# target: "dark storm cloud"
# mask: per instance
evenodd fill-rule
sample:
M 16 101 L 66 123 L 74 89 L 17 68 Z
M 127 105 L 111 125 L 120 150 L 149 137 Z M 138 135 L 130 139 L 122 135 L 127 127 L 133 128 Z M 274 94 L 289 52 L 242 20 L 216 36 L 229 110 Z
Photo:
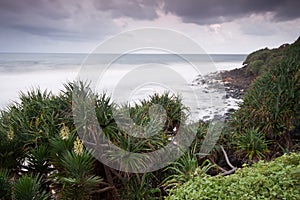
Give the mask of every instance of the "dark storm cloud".
M 300 11 L 299 13 L 300 4 L 300 0 L 256 0 L 206 0 L 164 0 L 164 8 L 165 12 L 169 12 L 174 14 L 182 18 L 184 22 L 188 22 L 200 24 L 208 24 L 219 23 L 233 20 L 241 17 L 248 16 L 252 14 L 259 14 L 261 13 L 272 12 L 274 15 L 273 21 L 283 21 L 295 19 L 300 17 Z
M 117 25 L 113 21 L 114 18 L 128 17 L 137 20 L 152 20 L 158 17 L 159 12 L 173 13 L 181 18 L 185 22 L 190 22 L 198 24 L 211 24 L 229 21 L 256 13 L 273 12 L 273 21 L 282 21 L 294 19 L 300 16 L 299 8 L 300 4 L 300 0 L 262 0 L 258 1 L 250 0 L 129 0 L 125 1 L 121 0 L 88 0 L 84 1 L 80 0 L 0 0 L 0 29 L 7 28 L 15 29 L 32 34 L 50 37 L 62 38 L 70 39 L 78 37 L 84 37 L 83 33 L 89 34 L 99 32 L 110 32 L 110 29 L 116 29 Z
M 152 21 L 157 18 L 164 17 L 161 13 L 171 13 L 181 18 L 185 22 L 194 23 L 204 25 L 230 21 L 255 14 L 271 12 L 273 17 L 272 21 L 280 21 L 291 20 L 299 17 L 300 13 L 298 10 L 300 6 L 300 0 L 262 0 L 258 1 L 250 0 L 125 0 L 41 0 L 0 0 L 0 32 L 5 41 L 12 41 L 24 37 L 33 37 L 42 40 L 46 37 L 49 39 L 67 41 L 92 41 L 102 39 L 109 35 L 119 32 L 122 28 L 120 22 L 124 18 L 130 18 L 134 28 L 134 22 L 140 20 L 145 20 L 145 25 L 147 25 L 147 21 Z M 242 28 L 245 33 L 251 35 L 264 35 L 270 32 L 275 33 L 272 30 L 273 23 L 266 29 L 257 30 L 256 23 Z M 113 20 L 116 18 L 121 19 L 118 25 L 118 20 Z M 265 27 L 263 22 L 260 27 Z
M 115 24 L 111 23 L 111 19 L 102 17 L 101 13 L 94 13 L 93 5 L 91 6 L 82 5 L 82 1 L 78 0 L 0 0 L 0 31 L 6 29 L 12 29 L 31 34 L 62 40 L 84 40 L 97 39 L 101 37 L 100 34 L 104 35 L 107 34 L 115 28 Z M 100 28 L 103 28 L 101 32 L 99 32 Z M 84 2 L 88 4 L 88 1 Z
M 16 0 L 0 0 L 0 23 L 1 29 L 5 28 L 9 28 L 18 30 L 38 35 L 44 35 L 59 34 L 64 35 L 62 34 L 69 31 L 61 27 L 60 28 L 61 23 L 55 23 L 69 18 L 70 14 L 68 10 L 62 9 L 62 5 L 60 1 L 52 0 L 26 0 L 22 1 Z
M 54 20 L 58 20 L 66 18 L 70 16 L 70 12 L 69 14 L 67 10 L 60 9 L 62 8 L 62 1 L 54 0 L 22 0 L 24 1 L 16 0 L 1 0 L 0 3 L 0 13 L 1 19 L 9 17 L 13 17 L 13 19 L 18 20 L 16 19 L 20 20 L 23 18 L 15 18 L 15 16 L 21 15 L 24 17 L 35 14 L 41 17 L 44 17 L 49 18 Z
M 112 17 L 129 17 L 135 19 L 146 19 L 150 20 L 154 19 L 158 17 L 157 12 L 157 10 L 159 6 L 161 1 L 157 0 L 125 0 L 127 1 L 119 0 L 95 0 L 94 2 L 96 8 L 102 11 L 107 11 L 111 13 Z

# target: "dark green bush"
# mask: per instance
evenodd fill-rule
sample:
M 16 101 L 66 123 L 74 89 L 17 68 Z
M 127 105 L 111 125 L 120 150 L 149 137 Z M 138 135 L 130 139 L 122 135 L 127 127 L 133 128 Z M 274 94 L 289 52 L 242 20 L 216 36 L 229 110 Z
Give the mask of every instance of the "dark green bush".
M 45 191 L 42 186 L 42 180 L 40 176 L 24 175 L 15 182 L 14 185 L 13 199 L 20 200 L 34 200 L 32 199 L 39 200 L 46 200 L 50 199 L 50 194 Z
M 11 198 L 12 190 L 12 186 L 11 179 L 10 175 L 9 170 L 5 169 L 0 169 L 0 199 L 7 200 L 5 199 L 9 199 Z
M 237 153 L 240 157 L 251 160 L 257 160 L 265 158 L 267 153 L 268 153 L 268 146 L 269 142 L 267 141 L 266 140 L 264 135 L 260 132 L 254 129 L 251 129 L 244 133 L 245 134 L 240 134 L 236 136 L 235 140 L 235 144 L 237 149 Z
M 300 36 L 294 43 L 290 44 L 291 45 L 287 44 L 282 45 L 278 48 L 270 49 L 267 48 L 258 50 L 248 55 L 246 59 L 243 63 L 243 64 L 247 66 L 246 70 L 246 74 L 248 75 L 252 75 L 257 76 L 261 75 L 265 72 L 267 72 L 271 69 L 278 63 L 282 61 L 283 59 L 290 58 L 295 56 L 299 56 L 300 48 Z
M 251 53 L 252 54 L 249 54 L 243 64 L 248 64 L 252 62 L 258 60 L 262 60 L 260 61 L 265 62 L 270 55 L 272 54 L 270 49 L 266 48 L 265 49 L 261 49 Z
M 77 187 L 81 189 L 73 190 L 72 194 L 82 199 L 90 196 L 95 189 L 95 186 L 99 186 L 100 177 L 92 173 L 94 169 L 92 163 L 88 166 L 88 162 L 81 164 L 91 169 L 81 168 L 81 173 L 87 173 L 92 174 L 89 176 L 73 177 L 67 174 L 68 166 L 61 160 L 65 154 L 76 151 L 75 139 L 77 135 L 73 120 L 73 116 L 71 110 L 73 84 L 68 84 L 63 92 L 58 95 L 54 95 L 46 91 L 42 93 L 39 89 L 30 91 L 26 93 L 21 93 L 19 103 L 14 103 L 1 112 L 0 121 L 0 186 L 2 188 L 0 199 L 46 199 L 50 197 L 50 188 L 58 194 L 59 192 L 63 193 L 67 190 L 61 190 L 62 187 L 67 187 L 73 189 Z M 65 179 L 58 179 L 56 175 L 60 175 L 65 173 Z M 11 178 L 4 176 L 7 169 L 9 169 Z M 86 154 L 86 150 L 82 147 L 79 153 Z M 75 181 L 70 187 L 69 181 Z M 84 183 L 86 187 L 77 186 Z M 79 167 L 80 165 L 74 161 L 74 164 Z M 89 159 L 94 159 L 90 154 Z M 76 175 L 81 175 L 77 170 Z M 86 197 L 82 198 L 83 194 Z
M 63 169 L 59 173 L 55 175 L 58 181 L 62 186 L 60 193 L 62 198 L 65 199 L 79 200 L 90 199 L 91 195 L 96 191 L 102 181 L 98 176 L 93 175 L 93 167 L 95 160 L 89 152 L 79 150 L 74 152 L 68 152 L 60 159 L 61 165 L 62 163 Z
M 264 74 L 256 80 L 250 89 L 246 93 L 240 108 L 233 116 L 233 124 L 238 134 L 244 134 L 250 129 L 256 129 L 264 133 L 267 138 L 272 139 L 278 139 L 279 137 L 287 134 L 299 125 L 300 101 L 300 61 L 299 57 L 284 60 L 272 68 L 269 72 Z
M 32 90 L 26 93 L 21 93 L 19 103 L 14 103 L 1 112 L 0 121 L 0 170 L 4 170 L 0 176 L 1 198 L 11 199 L 13 195 L 18 199 L 27 187 L 29 198 L 40 191 L 47 196 L 53 191 L 57 197 L 76 199 L 101 198 L 112 199 L 121 194 L 129 198 L 161 198 L 162 193 L 167 194 L 163 191 L 161 183 L 170 173 L 163 170 L 151 173 L 137 175 L 132 173 L 121 172 L 110 168 L 97 161 L 88 153 L 78 135 L 78 129 L 85 131 L 84 139 L 99 133 L 88 118 L 79 122 L 75 128 L 72 109 L 76 108 L 80 117 L 90 116 L 90 112 L 96 114 L 95 123 L 99 123 L 103 133 L 114 143 L 121 148 L 133 152 L 151 152 L 164 146 L 169 143 L 169 139 L 176 134 L 174 128 L 185 122 L 188 112 L 187 108 L 182 103 L 180 97 L 166 93 L 162 95 L 155 94 L 135 105 L 129 106 L 116 106 L 106 94 L 100 95 L 94 94 L 83 82 L 66 84 L 65 89 L 56 95 L 46 91 Z M 129 111 L 129 118 L 135 124 L 141 127 L 140 129 L 129 126 L 131 122 L 124 120 L 123 128 L 116 123 L 114 116 L 122 117 L 122 110 Z M 152 136 L 145 138 L 134 137 L 141 130 Z M 120 159 L 120 155 L 112 155 L 111 159 Z M 138 167 L 142 164 L 148 165 L 149 163 L 133 163 Z M 6 169 L 10 169 L 9 177 L 4 173 Z M 16 190 L 12 189 L 17 179 Z
M 181 200 L 185 199 L 190 200 L 213 199 L 256 199 L 285 199 L 294 200 L 299 199 L 300 193 L 299 173 L 300 167 L 300 153 L 291 153 L 291 154 L 280 157 L 273 161 L 268 163 L 261 161 L 252 166 L 237 170 L 235 174 L 228 176 L 218 176 L 214 177 L 210 176 L 198 176 L 184 184 L 182 187 L 172 191 L 170 196 L 165 199 L 170 200 Z
M 263 74 L 261 73 L 265 70 L 264 61 L 262 60 L 256 60 L 250 63 L 249 64 L 246 69 L 246 73 L 247 75 L 251 75 L 258 76 L 259 74 Z

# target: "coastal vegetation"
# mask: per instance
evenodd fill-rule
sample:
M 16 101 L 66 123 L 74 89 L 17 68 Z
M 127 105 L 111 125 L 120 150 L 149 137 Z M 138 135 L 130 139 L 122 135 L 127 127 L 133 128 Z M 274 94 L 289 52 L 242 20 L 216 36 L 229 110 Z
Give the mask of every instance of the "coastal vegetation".
M 259 161 L 258 163 L 254 164 L 250 167 L 245 165 L 243 169 L 237 170 L 234 175 L 226 176 L 211 176 L 204 174 L 197 176 L 185 183 L 178 189 L 171 191 L 171 195 L 166 199 L 171 200 L 194 199 L 192 200 L 213 199 L 243 199 L 247 200 L 256 199 L 298 199 L 300 194 L 299 186 L 300 164 L 300 152 L 296 153 L 292 153 L 288 155 L 284 155 L 270 162 Z
M 292 44 L 284 44 L 277 48 L 272 49 L 266 48 L 258 50 L 248 55 L 246 59 L 242 64 L 247 66 L 246 71 L 246 75 L 251 75 L 258 76 L 271 69 L 280 62 L 284 59 L 293 57 L 299 55 L 300 42 L 300 38 L 297 38 L 299 39 Z
M 297 199 L 300 194 L 299 187 L 300 159 L 299 149 L 300 127 L 299 119 L 300 105 L 300 38 L 294 44 L 286 45 L 274 50 L 263 49 L 249 55 L 245 62 L 247 68 L 246 72 L 257 77 L 245 94 L 239 110 L 233 113 L 231 118 L 226 122 L 218 141 L 212 150 L 206 155 L 198 155 L 209 131 L 213 131 L 208 122 L 188 123 L 187 118 L 190 109 L 184 106 L 180 97 L 167 93 L 154 95 L 134 105 L 116 105 L 107 94 L 94 94 L 88 87 L 88 83 L 76 82 L 65 84 L 64 89 L 58 94 L 36 89 L 20 94 L 20 99 L 1 111 L 0 120 L 0 200 L 17 199 L 127 199 L 208 199 Z M 152 172 L 142 173 L 132 173 L 117 170 L 102 163 L 93 156 L 95 152 L 86 147 L 79 132 L 84 131 L 87 136 L 106 137 L 116 146 L 134 153 L 145 153 L 152 152 L 167 145 L 178 132 L 181 124 L 187 124 L 185 131 L 196 128 L 196 135 L 189 148 L 176 160 L 165 167 Z M 132 121 L 125 121 L 121 127 L 113 117 L 124 116 L 124 111 L 128 110 Z M 88 117 L 90 112 L 95 112 L 96 120 L 102 131 L 97 131 L 92 120 Z M 151 136 L 146 138 L 138 137 L 140 130 L 131 123 L 144 127 L 144 131 Z M 132 169 L 151 164 L 140 162 L 130 162 L 132 166 L 124 166 Z M 79 125 L 74 123 L 74 109 L 78 111 L 75 116 L 86 116 Z M 112 154 L 111 159 L 117 159 L 121 156 Z M 156 119 L 152 113 L 162 113 Z M 89 104 L 93 104 L 93 109 L 88 109 Z M 79 101 L 82 97 L 86 101 Z M 161 112 L 162 107 L 166 112 Z
M 170 196 L 166 199 L 298 199 L 300 194 L 299 185 L 300 159 L 299 161 L 300 137 L 300 126 L 299 122 L 300 104 L 300 37 L 296 42 L 290 45 L 283 45 L 277 49 L 270 50 L 264 49 L 255 52 L 249 55 L 244 63 L 246 67 L 245 73 L 257 77 L 246 92 L 238 110 L 232 114 L 232 118 L 226 123 L 228 127 L 223 130 L 223 138 L 218 142 L 226 147 L 232 162 L 241 169 L 236 170 L 234 175 L 226 176 L 213 176 L 205 174 L 194 177 L 180 187 L 172 190 Z M 216 163 L 222 163 L 221 159 L 217 158 Z

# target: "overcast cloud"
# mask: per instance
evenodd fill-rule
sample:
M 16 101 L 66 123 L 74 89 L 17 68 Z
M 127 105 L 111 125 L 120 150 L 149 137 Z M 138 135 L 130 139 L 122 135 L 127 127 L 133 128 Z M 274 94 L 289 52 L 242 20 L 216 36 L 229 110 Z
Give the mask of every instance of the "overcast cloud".
M 51 52 L 89 52 L 99 43 L 105 39 L 122 31 L 137 28 L 152 26 L 168 28 L 183 32 L 194 39 L 206 48 L 210 53 L 245 53 L 267 45 L 272 47 L 287 42 L 293 42 L 300 34 L 300 0 L 294 0 L 221 0 L 130 0 L 126 1 L 120 0 L 83 0 L 0 0 L 0 52 L 18 51 Z
M 300 17 L 300 11 L 299 13 L 300 4 L 300 0 L 232 0 L 185 0 L 186 1 L 179 0 L 165 0 L 164 10 L 167 12 L 170 12 L 182 17 L 184 22 L 190 22 L 200 24 L 206 24 L 227 22 L 242 17 L 249 16 L 253 14 L 263 14 L 269 12 L 273 14 L 272 20 L 277 21 L 282 21 L 295 19 Z
M 112 17 L 128 17 L 139 20 L 144 19 L 152 20 L 158 17 L 157 11 L 161 6 L 162 1 L 154 0 L 128 0 L 124 1 L 116 0 L 94 0 L 95 7 L 100 11 L 104 12 L 108 12 L 110 13 Z

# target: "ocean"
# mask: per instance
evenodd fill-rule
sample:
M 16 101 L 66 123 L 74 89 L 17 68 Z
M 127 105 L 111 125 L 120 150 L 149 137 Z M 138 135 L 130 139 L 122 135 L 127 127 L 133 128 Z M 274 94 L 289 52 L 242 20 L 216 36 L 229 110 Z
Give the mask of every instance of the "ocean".
M 0 53 L 0 78 L 1 82 L 0 87 L 0 108 L 3 109 L 13 102 L 18 101 L 18 96 L 20 91 L 24 92 L 36 88 L 51 91 L 55 94 L 62 90 L 64 83 L 87 77 L 93 79 L 95 86 L 94 88 L 97 93 L 107 92 L 117 103 L 136 102 L 156 92 L 160 93 L 168 90 L 183 97 L 184 103 L 191 108 L 192 118 L 195 119 L 210 115 L 217 114 L 213 107 L 223 107 L 217 103 L 213 102 L 216 98 L 216 96 L 222 99 L 224 94 L 220 94 L 208 91 L 193 83 L 198 76 L 222 70 L 229 70 L 242 67 L 242 63 L 245 59 L 247 55 L 227 54 L 197 55 L 185 55 L 182 57 L 176 55 L 164 54 L 129 54 L 121 56 L 110 54 L 97 55 L 58 53 Z M 224 105 L 228 107 L 230 103 L 226 102 Z

